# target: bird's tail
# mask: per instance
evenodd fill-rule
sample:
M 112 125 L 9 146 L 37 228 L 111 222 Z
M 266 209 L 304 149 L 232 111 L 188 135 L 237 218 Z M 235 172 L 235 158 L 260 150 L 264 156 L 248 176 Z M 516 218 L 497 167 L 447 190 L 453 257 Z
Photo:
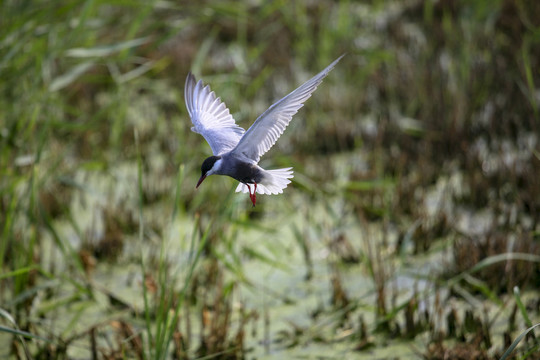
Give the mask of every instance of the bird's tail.
M 289 179 L 293 178 L 293 172 L 291 167 L 287 168 L 278 169 L 270 170 L 265 170 L 265 176 L 261 183 L 257 184 L 256 192 L 260 194 L 265 194 L 269 195 L 282 193 L 284 188 L 291 182 Z M 249 192 L 247 184 L 240 183 L 236 189 L 236 192 L 240 192 L 247 193 Z M 254 186 L 253 184 L 250 184 L 251 190 L 252 191 Z

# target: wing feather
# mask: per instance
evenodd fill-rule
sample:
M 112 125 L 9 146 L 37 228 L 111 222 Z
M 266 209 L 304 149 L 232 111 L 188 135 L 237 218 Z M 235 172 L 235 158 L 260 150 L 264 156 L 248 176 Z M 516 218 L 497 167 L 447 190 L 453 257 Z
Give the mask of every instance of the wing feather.
M 201 80 L 197 82 L 193 74 L 189 73 L 186 80 L 184 96 L 187 110 L 194 125 L 191 130 L 202 135 L 209 144 L 214 155 L 220 155 L 235 148 L 245 131 L 245 130 L 236 124 L 234 119 L 226 106 L 216 94 L 207 86 Z
M 341 59 L 345 55 L 342 55 L 322 71 L 286 96 L 274 104 L 258 117 L 254 123 L 245 133 L 233 151 L 236 154 L 242 155 L 257 162 L 259 161 L 261 156 L 267 152 L 276 142 L 290 122 L 292 118 L 311 96 L 321 82 Z

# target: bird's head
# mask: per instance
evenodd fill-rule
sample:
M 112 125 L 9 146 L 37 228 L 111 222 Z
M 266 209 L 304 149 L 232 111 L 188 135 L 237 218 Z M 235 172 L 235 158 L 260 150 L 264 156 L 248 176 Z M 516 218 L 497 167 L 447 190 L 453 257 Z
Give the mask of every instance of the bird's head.
M 196 186 L 197 189 L 199 186 L 207 176 L 209 176 L 215 173 L 220 169 L 222 161 L 220 156 L 211 156 L 204 160 L 204 161 L 201 166 L 201 176 Z

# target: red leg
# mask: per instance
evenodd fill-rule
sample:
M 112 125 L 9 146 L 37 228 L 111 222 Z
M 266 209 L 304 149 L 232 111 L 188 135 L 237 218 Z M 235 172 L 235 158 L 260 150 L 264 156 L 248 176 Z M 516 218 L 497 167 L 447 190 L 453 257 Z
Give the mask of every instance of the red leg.
M 255 207 L 256 199 L 256 195 L 257 183 L 254 183 L 254 188 L 253 195 L 252 199 L 253 207 Z
M 250 184 L 246 183 L 243 183 L 248 187 L 248 191 L 249 193 L 250 199 L 252 202 L 253 203 L 254 203 L 254 199 L 253 201 L 254 196 L 251 191 L 251 189 Z
M 254 189 L 252 194 L 250 184 L 246 183 L 244 183 L 248 188 L 250 198 L 253 204 L 253 208 L 255 206 L 256 200 L 256 195 L 257 183 L 254 183 Z

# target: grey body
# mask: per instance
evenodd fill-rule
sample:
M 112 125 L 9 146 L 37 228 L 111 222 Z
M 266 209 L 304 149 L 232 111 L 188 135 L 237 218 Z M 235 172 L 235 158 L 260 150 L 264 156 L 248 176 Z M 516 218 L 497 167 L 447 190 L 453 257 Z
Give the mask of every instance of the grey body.
M 241 159 L 229 152 L 220 156 L 211 156 L 204 161 L 201 167 L 201 177 L 208 173 L 214 166 L 217 162 L 218 166 L 214 169 L 213 174 L 221 175 L 225 175 L 233 178 L 244 184 L 258 184 L 263 182 L 266 177 L 265 171 L 251 161 L 247 161 L 247 159 Z
M 264 171 L 257 165 L 242 161 L 231 155 L 223 157 L 224 161 L 222 166 L 225 170 L 223 174 L 231 177 L 235 179 L 244 184 L 262 183 L 265 177 Z

